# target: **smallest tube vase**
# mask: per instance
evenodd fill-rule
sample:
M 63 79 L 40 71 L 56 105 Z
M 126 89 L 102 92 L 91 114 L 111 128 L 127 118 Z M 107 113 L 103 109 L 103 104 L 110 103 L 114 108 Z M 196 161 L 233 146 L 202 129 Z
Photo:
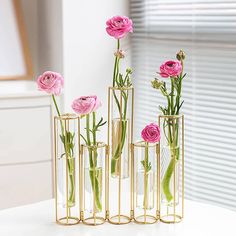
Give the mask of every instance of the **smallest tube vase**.
M 134 203 L 134 222 L 141 224 L 152 224 L 156 222 L 159 218 L 159 193 L 157 183 L 158 183 L 157 178 L 159 169 L 158 162 L 158 149 L 159 143 L 149 143 L 142 141 L 134 143 L 131 147 L 132 153 L 133 180 L 134 184 L 133 189 L 134 195 L 133 193 Z

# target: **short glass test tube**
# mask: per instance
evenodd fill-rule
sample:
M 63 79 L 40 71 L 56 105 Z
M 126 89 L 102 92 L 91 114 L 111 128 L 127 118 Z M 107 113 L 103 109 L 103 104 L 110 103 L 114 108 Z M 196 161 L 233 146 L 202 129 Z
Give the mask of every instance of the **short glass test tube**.
M 159 218 L 159 188 L 157 179 L 158 173 L 158 145 L 160 144 L 155 143 L 153 144 L 142 141 L 132 144 L 132 157 L 134 181 L 134 190 L 133 188 L 134 194 L 133 193 L 134 201 L 134 222 L 141 224 L 152 224 L 156 222 Z

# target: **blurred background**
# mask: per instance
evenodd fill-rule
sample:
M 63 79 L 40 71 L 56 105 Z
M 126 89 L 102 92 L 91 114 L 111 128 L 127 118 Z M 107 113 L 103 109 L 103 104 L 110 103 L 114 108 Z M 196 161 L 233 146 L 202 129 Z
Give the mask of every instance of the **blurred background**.
M 185 130 L 186 198 L 218 205 L 236 211 L 236 77 L 235 73 L 236 53 L 236 0 L 128 0 L 73 1 L 74 0 L 0 0 L 0 118 L 0 209 L 41 201 L 53 197 L 52 140 L 52 119 L 53 111 L 50 96 L 38 91 L 35 82 L 37 76 L 47 70 L 57 71 L 65 77 L 65 87 L 60 100 L 61 109 L 66 112 L 71 112 L 71 103 L 74 98 L 83 95 L 97 94 L 104 103 L 100 113 L 107 118 L 107 87 L 111 85 L 114 55 L 116 45 L 115 40 L 108 36 L 105 30 L 105 21 L 115 15 L 128 15 L 134 22 L 134 33 L 122 41 L 121 48 L 127 52 L 123 67 L 133 67 L 133 81 L 135 88 L 135 139 L 140 139 L 140 131 L 147 122 L 157 122 L 158 106 L 164 103 L 162 96 L 150 86 L 150 81 L 156 77 L 161 63 L 169 59 L 174 59 L 177 51 L 182 48 L 186 53 L 185 70 L 187 74 L 184 82 L 183 93 L 184 104 L 183 111 L 186 121 Z M 106 140 L 106 130 L 104 129 L 101 139 Z

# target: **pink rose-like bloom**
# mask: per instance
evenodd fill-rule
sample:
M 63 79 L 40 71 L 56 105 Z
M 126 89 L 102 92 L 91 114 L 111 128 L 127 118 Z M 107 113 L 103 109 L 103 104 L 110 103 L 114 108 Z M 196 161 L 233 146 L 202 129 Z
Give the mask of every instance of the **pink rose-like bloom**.
M 97 110 L 101 105 L 101 103 L 98 99 L 97 96 L 81 96 L 73 101 L 72 105 L 72 109 L 77 113 L 80 115 L 86 115 Z
M 148 125 L 142 130 L 141 135 L 144 141 L 150 143 L 154 143 L 159 141 L 160 139 L 160 130 L 159 126 L 153 123 L 152 123 Z
M 177 76 L 181 73 L 182 69 L 182 66 L 180 62 L 178 61 L 167 61 L 161 65 L 160 68 L 160 73 L 159 73 L 161 77 L 166 78 L 173 76 Z
M 50 94 L 56 95 L 60 95 L 62 89 L 64 84 L 64 80 L 62 76 L 58 73 L 50 71 L 46 71 L 46 72 L 39 76 L 37 80 L 38 89 L 42 91 L 44 91 Z
M 129 32 L 133 32 L 133 24 L 132 20 L 125 16 L 115 16 L 108 20 L 107 19 L 106 26 L 106 30 L 109 35 L 117 39 L 120 39 L 126 36 Z

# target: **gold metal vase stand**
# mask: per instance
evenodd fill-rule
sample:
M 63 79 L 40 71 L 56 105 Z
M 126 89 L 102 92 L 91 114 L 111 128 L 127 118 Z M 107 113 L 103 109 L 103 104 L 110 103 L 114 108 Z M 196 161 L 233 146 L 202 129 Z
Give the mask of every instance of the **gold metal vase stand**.
M 158 121 L 161 131 L 161 139 L 160 143 L 152 144 L 141 141 L 133 144 L 133 105 L 134 99 L 133 88 L 119 89 L 111 87 L 108 93 L 108 144 L 98 143 L 94 146 L 90 147 L 80 144 L 80 118 L 73 114 L 65 114 L 59 117 L 54 117 L 54 167 L 56 222 L 62 225 L 71 225 L 78 224 L 80 221 L 87 225 L 99 225 L 107 221 L 112 224 L 120 225 L 129 223 L 132 221 L 139 224 L 151 224 L 155 223 L 159 220 L 165 223 L 178 223 L 183 219 L 184 213 L 184 115 L 170 116 L 159 116 Z M 123 97 L 123 92 L 130 95 L 130 104 L 126 103 L 127 115 L 124 119 L 122 112 L 114 113 L 114 99 L 118 99 L 121 111 L 124 102 Z M 123 151 L 118 152 L 118 158 L 114 159 L 115 151 L 119 150 L 119 143 L 123 144 Z M 122 127 L 126 127 L 125 133 L 122 133 Z M 116 94 L 116 98 L 114 98 L 114 90 Z M 91 162 L 97 164 L 91 166 Z M 125 137 L 125 141 L 120 137 Z M 112 164 L 112 158 L 115 163 Z

